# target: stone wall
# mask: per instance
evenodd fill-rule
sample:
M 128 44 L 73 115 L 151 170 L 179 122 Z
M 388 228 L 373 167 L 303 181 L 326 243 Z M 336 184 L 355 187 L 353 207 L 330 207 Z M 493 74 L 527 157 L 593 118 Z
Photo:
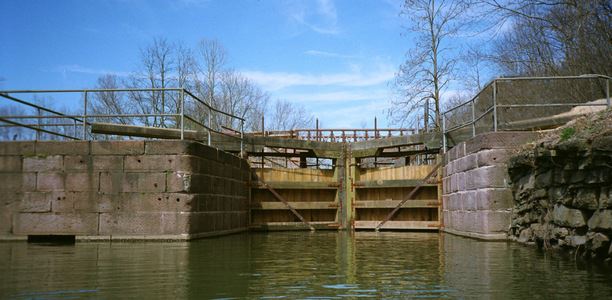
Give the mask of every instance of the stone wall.
M 511 209 L 513 204 L 506 164 L 515 148 L 535 138 L 535 134 L 520 132 L 493 132 L 480 135 L 457 145 L 446 153 L 443 177 L 443 217 L 444 231 L 455 234 L 484 239 L 506 239 L 511 217 Z
M 541 142 L 529 149 L 524 150 L 510 160 L 509 171 L 512 181 L 512 188 L 516 202 L 512 218 L 511 236 L 519 242 L 537 244 L 545 248 L 578 249 L 579 253 L 589 258 L 611 259 L 612 253 L 610 242 L 612 238 L 612 130 L 608 127 L 601 129 L 587 129 L 596 135 L 589 138 L 570 138 L 557 142 Z
M 0 142 L 0 191 L 3 195 L 0 204 L 0 236 L 4 239 L 22 239 L 30 235 L 75 235 L 77 239 L 189 239 L 244 230 L 248 227 L 248 184 L 249 168 L 247 162 L 235 156 L 195 142 L 166 141 L 144 141 Z

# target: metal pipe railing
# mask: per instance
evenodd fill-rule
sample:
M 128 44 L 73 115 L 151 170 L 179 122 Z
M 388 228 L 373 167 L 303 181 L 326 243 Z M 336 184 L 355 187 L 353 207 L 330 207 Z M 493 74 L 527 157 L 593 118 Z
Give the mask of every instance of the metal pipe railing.
M 203 101 L 198 97 L 184 88 L 119 88 L 115 89 L 86 89 L 38 90 L 8 90 L 0 91 L 0 96 L 11 101 L 36 109 L 37 115 L 12 115 L 0 116 L 0 122 L 7 123 L 1 127 L 22 127 L 37 131 L 36 138 L 41 139 L 40 132 L 72 139 L 88 139 L 88 126 L 92 125 L 92 120 L 108 118 L 156 118 L 160 118 L 161 122 L 154 121 L 154 126 L 165 127 L 168 118 L 175 118 L 176 125 L 180 130 L 180 138 L 185 140 L 186 121 L 190 121 L 204 128 L 207 132 L 209 145 L 212 145 L 212 132 L 230 136 L 241 139 L 241 152 L 244 147 L 244 127 L 245 119 L 241 117 L 222 111 Z M 98 114 L 89 112 L 89 108 L 92 102 L 90 96 L 100 93 L 126 92 L 133 96 L 140 92 L 161 92 L 165 96 L 165 92 L 178 92 L 178 106 L 177 113 L 165 113 L 165 107 L 161 108 L 161 113 L 132 113 Z M 41 94 L 44 93 L 77 93 L 82 94 L 82 113 L 76 114 L 66 114 L 8 95 L 12 94 Z M 237 120 L 240 127 L 239 135 L 233 135 L 213 128 L 213 121 L 217 114 L 225 116 L 230 120 Z M 70 136 L 60 132 L 48 130 L 42 127 L 58 127 L 63 126 L 67 124 L 54 124 L 40 123 L 45 119 L 73 119 L 74 136 Z M 194 100 L 195 107 L 201 106 L 208 111 L 208 121 L 206 126 L 194 117 L 190 116 L 186 109 L 186 101 L 189 97 Z M 15 121 L 20 120 L 37 119 L 37 124 L 26 124 Z M 76 137 L 76 130 L 78 126 L 82 127 L 81 137 Z M 42 115 L 41 110 L 53 115 Z
M 496 78 L 483 87 L 476 95 L 466 102 L 459 104 L 445 111 L 442 115 L 443 151 L 446 151 L 448 144 L 447 135 L 452 132 L 471 125 L 472 129 L 472 137 L 476 136 L 476 123 L 493 110 L 493 120 L 492 129 L 494 132 L 498 131 L 499 121 L 499 108 L 508 108 L 549 107 L 565 107 L 588 106 L 603 106 L 612 107 L 610 96 L 610 76 L 597 74 L 587 74 L 577 76 L 555 76 L 533 77 L 514 77 Z M 498 86 L 498 82 L 521 81 L 558 80 L 592 80 L 594 79 L 605 80 L 605 93 L 606 103 L 581 103 L 577 102 L 567 103 L 549 103 L 539 104 L 535 103 L 519 104 L 500 104 L 498 100 L 499 93 Z M 462 122 L 454 126 L 448 127 L 447 120 L 454 111 L 467 105 L 471 105 L 471 119 Z M 490 86 L 492 89 L 492 106 L 487 109 L 482 115 L 476 117 L 476 102 Z

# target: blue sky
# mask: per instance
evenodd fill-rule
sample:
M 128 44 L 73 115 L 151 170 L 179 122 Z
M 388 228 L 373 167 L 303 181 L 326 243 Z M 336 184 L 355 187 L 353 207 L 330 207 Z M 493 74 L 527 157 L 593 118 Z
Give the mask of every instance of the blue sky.
M 124 0 L 57 0 L 53 1 L 1 0 L 0 7 L 3 16 L 0 20 L 0 89 L 45 89 L 84 88 L 94 86 L 97 77 L 105 73 L 113 73 L 123 76 L 138 67 L 140 48 L 144 47 L 156 37 L 163 37 L 193 47 L 202 39 L 217 39 L 228 49 L 230 66 L 241 72 L 270 93 L 273 99 L 281 99 L 302 104 L 316 116 L 325 127 L 350 127 L 373 126 L 373 117 L 378 116 L 380 126 L 387 126 L 383 110 L 389 107 L 390 90 L 387 83 L 392 79 L 410 44 L 408 37 L 402 35 L 405 22 L 399 15 L 402 0 L 272 1 L 170 0 L 166 1 Z

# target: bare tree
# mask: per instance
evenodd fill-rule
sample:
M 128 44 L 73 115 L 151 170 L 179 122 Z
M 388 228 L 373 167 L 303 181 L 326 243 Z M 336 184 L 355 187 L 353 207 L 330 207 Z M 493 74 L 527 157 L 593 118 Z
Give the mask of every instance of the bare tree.
M 502 35 L 495 48 L 492 55 L 500 69 L 508 75 L 557 75 L 593 73 L 608 74 L 612 73 L 612 49 L 611 45 L 612 35 L 612 6 L 609 0 L 593 0 L 589 1 L 569 0 L 564 1 L 552 0 L 541 0 L 537 1 L 525 0 L 480 0 L 475 2 L 483 5 L 484 14 L 498 22 L 507 22 L 513 26 Z
M 303 106 L 297 105 L 287 101 L 281 100 L 277 100 L 272 108 L 271 114 L 270 129 L 275 130 L 290 130 L 312 126 L 313 118 Z
M 424 128 L 433 128 L 438 131 L 441 123 L 441 93 L 445 88 L 451 78 L 457 59 L 451 56 L 448 50 L 447 41 L 461 28 L 460 15 L 466 7 L 463 1 L 440 0 L 405 0 L 402 13 L 410 18 L 413 26 L 409 29 L 417 34 L 414 43 L 414 47 L 408 51 L 406 60 L 399 68 L 394 84 L 399 91 L 399 98 L 393 101 L 394 107 L 388 112 L 393 122 L 404 123 L 417 111 L 423 110 Z M 434 123 L 431 127 L 429 122 Z
M 126 84 L 128 87 L 137 88 L 147 88 L 160 89 L 167 88 L 171 82 L 171 74 L 175 71 L 174 49 L 173 45 L 164 38 L 155 38 L 151 44 L 141 50 L 141 70 L 137 71 L 130 75 Z M 135 107 L 136 113 L 147 114 L 163 114 L 169 111 L 166 102 L 166 92 L 156 91 L 148 92 L 133 92 L 129 93 L 130 101 Z M 150 118 L 145 117 L 141 119 L 142 123 L 147 126 L 165 127 L 164 118 L 155 116 L 151 122 Z

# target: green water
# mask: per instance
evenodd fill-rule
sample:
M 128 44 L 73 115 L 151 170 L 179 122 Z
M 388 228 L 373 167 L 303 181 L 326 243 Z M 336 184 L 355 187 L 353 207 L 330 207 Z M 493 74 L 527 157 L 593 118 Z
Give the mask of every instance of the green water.
M 321 299 L 366 297 L 377 298 L 457 298 L 532 299 L 536 298 L 603 299 L 612 297 L 612 274 L 593 265 L 577 264 L 570 259 L 554 257 L 531 248 L 510 243 L 484 242 L 436 233 L 360 232 L 352 234 L 333 232 L 290 232 L 286 233 L 255 233 L 234 235 L 185 243 L 80 243 L 64 246 L 39 245 L 22 243 L 0 243 L 0 298 L 35 299 L 80 298 L 190 298 L 197 299 L 258 298 Z

